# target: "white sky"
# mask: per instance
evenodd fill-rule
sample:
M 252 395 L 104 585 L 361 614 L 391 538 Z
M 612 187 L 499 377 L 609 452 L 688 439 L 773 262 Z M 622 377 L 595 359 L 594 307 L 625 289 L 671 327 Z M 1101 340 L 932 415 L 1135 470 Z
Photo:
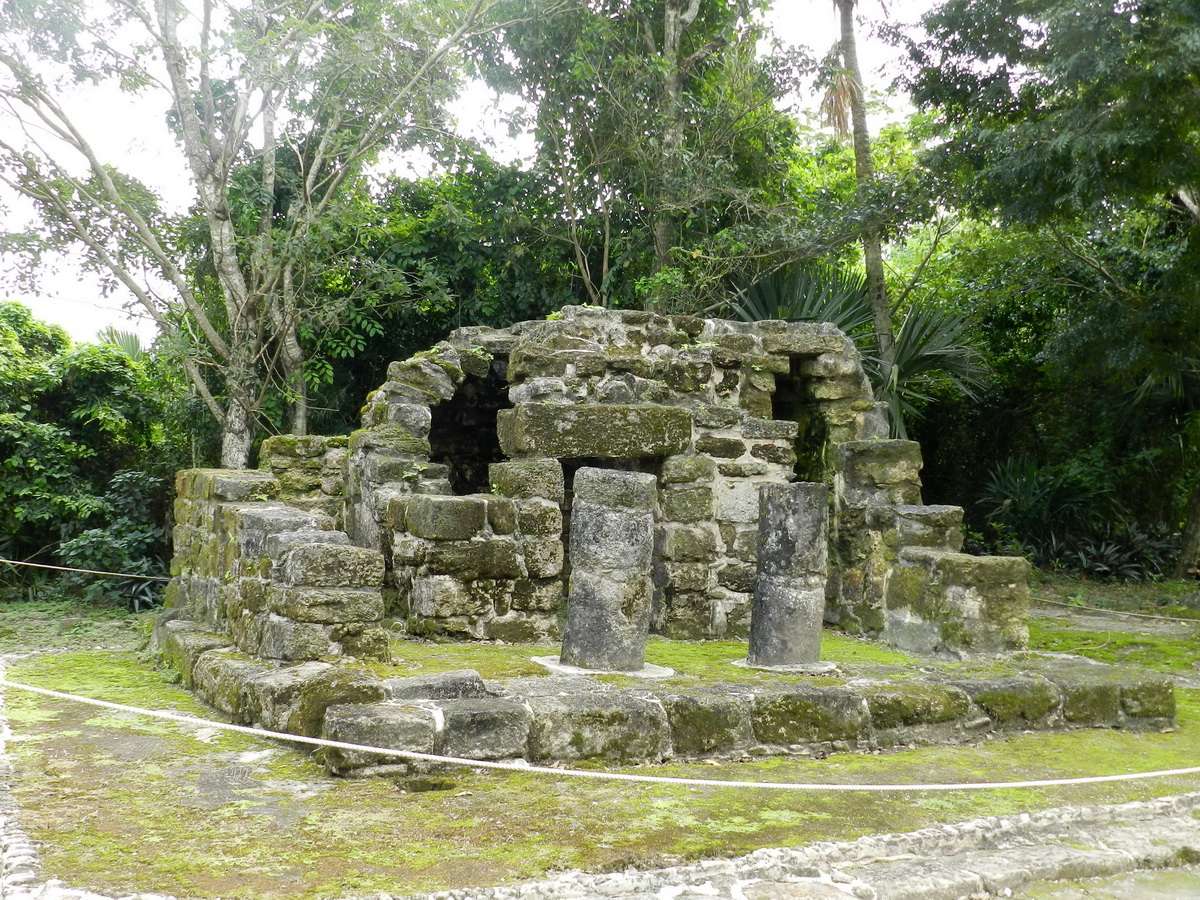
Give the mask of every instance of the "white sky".
M 193 197 L 181 153 L 162 127 L 165 110 L 110 90 L 79 96 L 76 110 L 84 131 L 103 157 L 160 191 L 171 208 L 184 209 Z M 39 295 L 23 292 L 0 258 L 0 299 L 18 300 L 29 307 L 37 318 L 64 326 L 76 341 L 90 341 L 105 326 L 138 332 L 147 345 L 155 335 L 154 323 L 144 314 L 132 315 L 124 308 L 132 305 L 126 294 L 101 295 L 98 280 L 68 259 L 62 259 L 41 280 Z M 837 39 L 836 7 L 828 0 L 776 0 L 768 21 L 784 43 L 804 45 L 820 59 Z M 501 114 L 490 91 L 478 84 L 469 86 L 454 108 L 463 133 L 491 142 L 497 155 L 512 159 L 532 152 L 532 141 L 510 140 Z M 860 58 L 869 87 L 883 88 L 890 82 L 897 52 L 875 38 L 868 27 L 858 28 Z M 893 0 L 886 6 L 890 21 L 910 23 L 934 5 L 936 0 Z M 11 230 L 22 217 L 20 203 L 6 200 L 5 225 Z M 860 4 L 868 19 L 879 20 L 883 4 Z M 798 98 L 800 105 L 816 107 L 816 98 Z

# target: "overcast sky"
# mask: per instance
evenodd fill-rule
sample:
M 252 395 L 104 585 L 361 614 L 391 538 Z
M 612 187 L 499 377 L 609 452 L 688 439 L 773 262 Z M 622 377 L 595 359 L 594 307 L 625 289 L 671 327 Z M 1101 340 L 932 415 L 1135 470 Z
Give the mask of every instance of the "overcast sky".
M 171 208 L 186 208 L 192 195 L 183 159 L 161 125 L 165 110 L 110 90 L 79 97 L 75 110 L 83 129 L 103 156 L 161 192 Z M 138 332 L 146 345 L 154 338 L 154 324 L 143 314 L 131 317 L 123 308 L 129 299 L 123 294 L 102 297 L 98 281 L 65 258 L 40 281 L 40 295 L 28 294 L 16 286 L 10 273 L 0 260 L 0 298 L 18 300 L 30 307 L 38 318 L 64 326 L 76 341 L 90 341 L 105 326 Z M 786 42 L 805 46 L 821 58 L 838 38 L 835 8 L 831 0 L 777 0 L 769 20 L 775 32 Z M 498 152 L 508 157 L 532 150 L 532 141 L 509 142 L 507 129 L 489 91 L 480 84 L 467 90 L 455 109 L 463 132 L 479 138 L 493 138 Z M 874 37 L 866 26 L 859 29 L 860 54 L 868 87 L 880 88 L 889 84 L 897 52 Z M 935 3 L 931 0 L 894 0 L 886 5 L 892 22 L 912 22 Z M 9 230 L 21 219 L 21 205 L 10 201 L 5 220 Z M 868 17 L 880 17 L 883 4 L 859 4 Z

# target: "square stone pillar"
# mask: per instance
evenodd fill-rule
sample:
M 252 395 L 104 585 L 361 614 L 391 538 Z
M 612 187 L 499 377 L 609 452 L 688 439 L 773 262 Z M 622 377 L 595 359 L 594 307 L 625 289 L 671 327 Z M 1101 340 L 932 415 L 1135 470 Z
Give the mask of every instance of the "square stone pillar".
M 594 670 L 635 671 L 644 668 L 646 639 L 649 626 L 653 587 L 651 578 L 656 481 L 654 475 L 584 467 L 575 472 L 569 546 L 572 567 L 560 663 Z
M 828 520 L 828 486 L 816 483 L 797 483 L 785 485 L 765 485 L 760 489 L 759 546 L 757 576 L 751 614 L 748 659 L 750 665 L 763 666 L 808 665 L 818 662 L 828 568 L 827 524 Z

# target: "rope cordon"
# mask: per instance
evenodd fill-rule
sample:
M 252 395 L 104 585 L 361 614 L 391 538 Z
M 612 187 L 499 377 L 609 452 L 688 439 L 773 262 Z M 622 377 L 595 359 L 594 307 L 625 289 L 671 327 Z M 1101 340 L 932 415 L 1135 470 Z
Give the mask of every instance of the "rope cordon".
M 1132 781 L 1200 774 L 1200 766 L 1148 772 L 1069 778 L 1000 782 L 979 782 L 939 784 L 869 784 L 761 782 L 658 776 L 553 767 L 453 757 L 414 751 L 377 747 L 220 722 L 165 710 L 146 709 L 25 684 L 0 677 L 0 686 L 87 705 L 199 727 L 221 730 L 286 742 L 394 758 L 454 765 L 470 768 L 619 782 L 694 787 L 737 788 L 795 791 L 868 792 L 914 792 L 1054 787 Z

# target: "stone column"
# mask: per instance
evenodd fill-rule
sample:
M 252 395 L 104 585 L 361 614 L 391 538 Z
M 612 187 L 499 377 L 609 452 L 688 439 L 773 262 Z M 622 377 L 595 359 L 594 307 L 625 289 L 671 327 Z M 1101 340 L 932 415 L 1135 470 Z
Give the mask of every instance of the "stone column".
M 560 663 L 596 670 L 633 671 L 643 669 L 653 590 L 651 578 L 656 481 L 654 475 L 593 468 L 581 468 L 575 473 L 569 544 L 571 573 Z
M 759 543 L 757 578 L 752 606 L 748 661 L 752 665 L 772 666 L 812 664 L 818 662 L 828 568 L 827 526 L 828 514 L 828 488 L 823 483 L 798 483 L 785 485 L 765 485 L 760 490 Z

